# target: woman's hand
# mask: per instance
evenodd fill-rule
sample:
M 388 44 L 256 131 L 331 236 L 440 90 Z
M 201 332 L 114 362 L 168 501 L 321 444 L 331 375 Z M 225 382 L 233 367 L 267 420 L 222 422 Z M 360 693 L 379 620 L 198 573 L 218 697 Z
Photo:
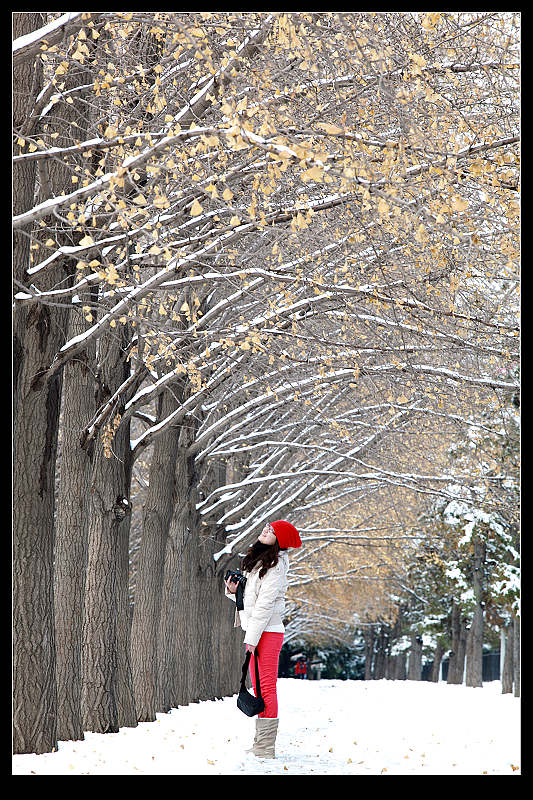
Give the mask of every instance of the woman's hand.
M 255 653 L 256 647 L 249 644 L 246 644 L 246 652 L 250 652 L 253 654 Z
M 224 582 L 227 588 L 230 593 L 235 594 L 237 590 L 238 586 L 238 582 L 234 581 L 230 578 L 228 578 L 228 580 Z

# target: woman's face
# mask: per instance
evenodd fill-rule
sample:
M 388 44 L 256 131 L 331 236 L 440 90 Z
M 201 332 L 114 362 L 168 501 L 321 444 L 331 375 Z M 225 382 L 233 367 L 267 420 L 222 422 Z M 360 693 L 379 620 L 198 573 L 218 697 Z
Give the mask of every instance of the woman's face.
M 259 541 L 264 544 L 269 546 L 274 544 L 276 540 L 276 537 L 273 529 L 271 525 L 267 524 L 263 529 L 261 533 L 258 538 Z

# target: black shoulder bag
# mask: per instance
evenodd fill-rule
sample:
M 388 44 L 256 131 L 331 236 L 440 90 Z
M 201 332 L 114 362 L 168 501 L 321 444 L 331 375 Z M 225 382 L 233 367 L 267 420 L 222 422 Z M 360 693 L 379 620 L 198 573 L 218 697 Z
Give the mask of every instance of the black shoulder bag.
M 258 666 L 257 649 L 255 652 L 255 673 L 257 697 L 247 691 L 245 684 L 246 676 L 248 669 L 251 656 L 251 651 L 247 651 L 242 670 L 242 675 L 240 689 L 237 700 L 237 705 L 239 709 L 248 716 L 252 717 L 262 712 L 265 708 L 265 704 L 261 695 Z

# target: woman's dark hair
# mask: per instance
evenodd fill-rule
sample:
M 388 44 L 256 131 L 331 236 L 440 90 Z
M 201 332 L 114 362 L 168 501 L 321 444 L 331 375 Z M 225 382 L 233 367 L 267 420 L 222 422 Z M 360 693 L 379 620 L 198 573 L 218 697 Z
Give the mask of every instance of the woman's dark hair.
M 259 563 L 261 563 L 261 568 L 259 572 L 260 579 L 266 574 L 267 570 L 274 566 L 278 563 L 280 548 L 277 540 L 271 545 L 266 545 L 258 541 L 251 546 L 244 557 L 242 563 L 241 568 L 249 573 Z

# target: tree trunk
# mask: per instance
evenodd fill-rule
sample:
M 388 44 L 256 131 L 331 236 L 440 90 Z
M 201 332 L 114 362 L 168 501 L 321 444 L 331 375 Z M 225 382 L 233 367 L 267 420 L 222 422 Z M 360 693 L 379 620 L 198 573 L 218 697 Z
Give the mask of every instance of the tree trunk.
M 460 610 L 458 605 L 453 600 L 450 615 L 450 622 L 449 622 L 451 646 L 449 655 L 447 681 L 448 684 L 453 684 L 457 683 L 456 677 L 457 675 L 457 656 L 459 644 L 460 628 Z
M 464 679 L 466 654 L 468 631 L 468 621 L 466 618 L 462 618 L 459 631 L 459 635 L 457 659 L 457 674 L 455 683 L 462 684 Z
M 484 577 L 485 547 L 484 542 L 475 536 L 474 543 L 473 586 L 475 601 L 474 613 L 469 635 L 467 648 L 466 685 L 472 687 L 482 687 L 483 639 L 483 599 Z
M 88 487 L 90 483 L 93 446 L 87 449 L 83 447 L 82 433 L 93 417 L 96 410 L 96 345 L 93 340 L 76 358 L 66 363 L 63 369 L 63 384 L 60 438 L 61 449 L 58 490 L 54 557 L 55 561 L 54 586 L 57 664 L 58 714 L 58 735 L 60 740 L 83 739 L 81 700 L 82 674 L 81 670 L 89 510 Z M 68 141 L 85 140 L 91 120 L 97 113 L 96 107 L 88 109 L 86 99 L 75 93 L 71 103 L 60 105 L 56 114 L 52 111 L 47 115 L 48 135 L 54 129 L 63 136 L 68 124 Z M 67 72 L 64 90 L 90 84 L 94 77 L 94 61 L 91 55 L 86 64 L 72 65 Z M 69 321 L 68 339 L 83 335 L 91 324 L 85 317 L 80 304 L 72 308 Z M 49 182 L 60 190 L 69 187 L 72 167 L 51 165 L 46 168 Z M 77 244 L 83 233 L 66 229 L 61 232 L 61 244 Z M 96 169 L 96 156 L 89 161 L 81 156 L 77 156 L 78 168 L 86 171 L 90 163 Z M 92 55 L 100 45 L 89 39 L 88 48 Z M 91 290 L 87 297 L 96 301 L 97 290 Z
M 82 708 L 84 729 L 97 732 L 116 732 L 122 726 L 136 724 L 133 701 L 133 688 L 127 648 L 130 626 L 128 590 L 129 529 L 131 465 L 129 425 L 119 423 L 124 401 L 122 397 L 113 418 L 95 445 L 90 496 L 91 507 L 88 540 L 88 558 L 86 592 L 86 613 L 84 627 Z M 105 334 L 100 341 L 99 362 L 101 366 L 101 394 L 98 405 L 109 398 L 128 375 L 129 365 L 125 358 L 127 327 L 121 327 Z
M 166 548 L 175 494 L 175 469 L 180 429 L 171 427 L 156 439 L 150 466 L 149 484 L 144 511 L 142 536 L 138 559 L 132 630 L 132 659 L 133 679 L 138 721 L 153 721 L 157 712 L 163 709 L 162 690 L 159 672 L 159 650 L 160 644 L 158 636 L 161 614 L 162 591 Z M 167 391 L 160 397 L 158 419 L 163 419 L 178 406 L 173 391 Z
M 438 682 L 439 680 L 441 662 L 445 651 L 444 645 L 438 639 L 435 651 L 431 675 L 430 680 L 433 682 Z
M 459 605 L 454 601 L 452 605 L 451 620 L 451 647 L 447 680 L 447 684 L 455 684 L 459 685 L 463 683 L 464 666 L 466 650 L 467 630 L 467 620 L 461 617 L 461 613 Z
M 404 652 L 400 652 L 396 657 L 395 680 L 407 680 L 407 654 Z
M 410 638 L 411 640 L 411 646 L 409 656 L 409 662 L 408 666 L 407 679 L 420 681 L 422 672 L 422 638 L 416 634 L 412 634 Z
M 91 475 L 91 452 L 81 447 L 81 433 L 93 417 L 95 410 L 95 348 L 93 344 L 75 359 L 67 363 L 64 368 L 61 425 L 61 455 L 56 518 L 54 593 L 55 601 L 55 624 L 57 659 L 58 718 L 58 736 L 59 740 L 84 739 L 81 709 L 81 689 L 82 681 L 81 664 L 87 559 L 87 545 L 89 510 L 89 497 L 87 489 Z M 71 317 L 69 338 L 81 334 L 88 325 L 82 314 L 74 312 Z
M 13 748 L 15 753 L 45 753 L 57 746 L 57 696 L 56 692 L 53 585 L 54 481 L 61 380 L 59 376 L 44 386 L 36 379 L 39 372 L 48 366 L 64 338 L 64 312 L 36 305 L 16 310 L 13 323 L 14 384 L 13 461 Z M 16 131 L 23 129 L 40 84 L 40 62 L 32 59 L 13 69 L 13 121 Z M 13 206 L 15 215 L 32 207 L 35 187 L 35 169 L 30 165 L 15 165 L 13 172 L 14 187 Z M 14 232 L 13 271 L 15 280 L 26 286 L 29 261 L 29 231 Z M 13 37 L 17 38 L 41 27 L 47 21 L 41 12 L 13 13 Z M 55 272 L 49 277 L 52 282 L 58 278 Z M 21 287 L 15 282 L 16 292 Z
M 373 673 L 373 664 L 374 642 L 374 630 L 373 626 L 369 625 L 364 628 L 365 659 L 365 680 L 371 680 Z
M 516 615 L 513 615 L 513 670 L 514 692 L 514 697 L 520 697 L 520 617 Z
M 210 560 L 214 569 L 209 588 L 209 602 L 212 609 L 213 623 L 211 627 L 210 640 L 212 667 L 212 693 L 214 697 L 222 697 L 236 693 L 238 687 L 239 661 L 242 653 L 242 630 L 234 627 L 235 604 L 225 596 L 223 576 L 227 567 L 220 562 L 216 563 L 213 558 L 213 554 L 224 546 L 227 534 L 224 526 L 205 518 L 201 523 L 202 537 L 209 542 Z M 211 460 L 208 468 L 204 468 L 204 473 L 200 483 L 205 495 L 226 484 L 226 462 Z
M 12 106 L 13 128 L 18 133 L 26 129 L 31 111 L 42 82 L 42 69 L 40 60 L 29 59 L 21 64 L 13 68 L 12 93 Z M 19 215 L 32 207 L 36 186 L 36 162 L 31 160 L 12 163 L 12 186 L 17 190 L 12 193 L 13 215 Z M 31 227 L 13 230 L 13 267 L 14 291 L 17 292 L 27 284 L 27 269 L 30 262 Z M 18 391 L 18 380 L 23 359 L 23 347 L 28 306 L 17 307 L 13 317 L 13 382 L 14 386 L 13 411 L 15 419 L 17 415 Z M 13 38 L 18 38 L 42 27 L 46 22 L 46 14 L 39 12 L 14 12 L 12 16 Z M 14 154 L 18 154 L 20 147 L 15 143 Z
M 225 596 L 223 578 L 223 570 L 217 569 L 215 580 L 215 592 L 214 613 L 215 623 L 213 630 L 213 662 L 217 670 L 215 677 L 214 692 L 216 697 L 222 697 L 235 694 L 238 690 L 243 659 L 243 629 L 234 627 L 235 609 L 234 603 Z M 225 540 L 225 531 L 218 540 L 218 548 L 222 546 Z
M 121 511 L 124 516 L 119 525 L 117 572 L 118 577 L 117 588 L 117 696 L 118 721 L 119 727 L 134 727 L 138 724 L 135 704 L 131 660 L 131 634 L 132 612 L 129 596 L 129 563 L 131 512 L 131 507 L 129 500 L 131 481 L 131 461 L 129 457 L 130 426 L 128 424 L 124 433 L 127 442 L 125 483 L 127 494 L 127 507 L 124 502 Z
M 511 693 L 513 690 L 513 648 L 514 638 L 513 634 L 514 622 L 512 619 L 504 632 L 505 640 L 505 648 L 503 657 L 502 678 L 501 676 L 502 688 L 502 693 Z
M 193 638 L 192 595 L 194 589 L 194 552 L 197 545 L 197 514 L 195 506 L 195 489 L 197 478 L 194 466 L 194 459 L 187 458 L 187 450 L 194 438 L 194 430 L 184 426 L 181 430 L 175 468 L 175 495 L 173 499 L 173 512 L 165 556 L 162 603 L 159 636 L 160 645 L 159 656 L 164 711 L 190 702 L 195 693 L 193 670 L 198 669 L 194 664 Z
M 374 667 L 373 678 L 375 680 L 379 680 L 385 678 L 385 666 L 386 646 L 384 626 L 381 624 L 379 632 L 376 638 L 376 647 Z

